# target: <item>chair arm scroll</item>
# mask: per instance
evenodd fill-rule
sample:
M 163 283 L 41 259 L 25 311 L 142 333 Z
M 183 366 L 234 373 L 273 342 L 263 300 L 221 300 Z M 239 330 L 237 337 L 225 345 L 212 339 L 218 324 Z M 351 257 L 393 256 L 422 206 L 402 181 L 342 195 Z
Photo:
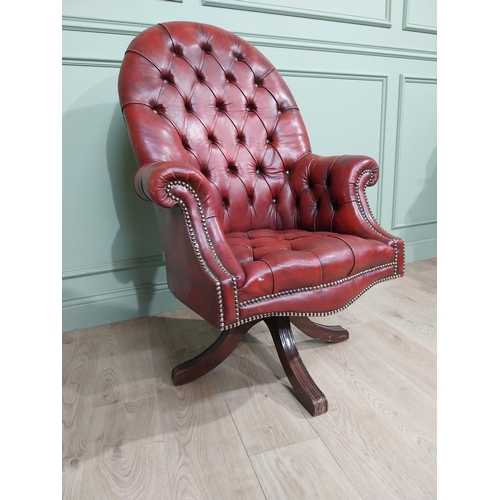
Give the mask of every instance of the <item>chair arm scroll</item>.
M 395 238 L 381 228 L 372 213 L 365 192 L 366 187 L 375 185 L 379 177 L 379 168 L 377 162 L 372 158 L 365 156 L 344 155 L 327 157 L 310 154 L 301 158 L 295 166 L 292 180 L 296 193 L 308 186 L 317 198 L 327 191 L 334 214 L 328 213 L 330 224 L 329 230 L 334 232 L 355 234 L 361 237 L 374 239 L 387 242 Z
M 212 188 L 209 182 L 202 173 L 190 165 L 185 163 L 163 161 L 150 163 L 140 168 L 135 177 L 135 189 L 137 194 L 147 201 L 151 201 L 164 208 L 171 208 L 177 204 L 181 206 L 185 215 L 186 224 L 190 227 L 191 234 L 196 238 L 197 249 L 217 276 L 221 271 L 228 276 L 232 276 L 240 286 L 245 280 L 245 273 L 236 259 L 227 242 L 220 225 L 218 214 L 219 208 L 216 204 Z
M 188 186 L 195 192 L 203 207 L 206 216 L 211 216 L 216 215 L 215 206 L 212 187 L 204 175 L 198 170 L 187 163 L 163 161 L 158 161 L 147 164 L 141 167 L 135 175 L 135 189 L 137 194 L 142 198 L 148 201 L 152 201 L 165 208 L 172 208 L 177 202 L 176 197 L 184 198 L 180 189 L 175 190 L 174 186 Z M 173 192 L 176 196 L 172 197 Z

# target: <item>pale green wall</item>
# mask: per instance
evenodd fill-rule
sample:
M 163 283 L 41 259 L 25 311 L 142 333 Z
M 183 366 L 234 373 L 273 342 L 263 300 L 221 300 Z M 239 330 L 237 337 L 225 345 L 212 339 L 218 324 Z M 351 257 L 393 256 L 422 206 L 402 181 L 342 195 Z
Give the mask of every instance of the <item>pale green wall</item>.
M 136 169 L 118 103 L 117 78 L 124 51 L 134 36 L 152 24 L 174 20 L 188 20 L 217 25 L 239 35 L 258 47 L 280 71 L 293 91 L 309 131 L 314 152 L 321 154 L 363 154 L 375 157 L 381 168 L 381 178 L 377 186 L 368 191 L 373 210 L 383 227 L 406 240 L 406 262 L 436 257 L 436 0 L 202 0 L 135 0 L 83 1 L 63 0 L 63 327 L 65 331 L 127 319 L 179 307 L 167 287 L 161 246 L 152 206 L 138 198 L 133 191 L 133 176 Z

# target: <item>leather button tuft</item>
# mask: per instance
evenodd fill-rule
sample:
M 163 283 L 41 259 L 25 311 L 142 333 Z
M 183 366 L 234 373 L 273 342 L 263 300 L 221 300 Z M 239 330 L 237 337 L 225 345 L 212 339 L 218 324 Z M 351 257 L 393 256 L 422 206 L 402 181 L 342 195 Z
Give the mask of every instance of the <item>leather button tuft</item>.
M 168 72 L 163 74 L 162 73 L 161 77 L 164 83 L 174 84 L 174 78 L 172 74 L 173 73 Z
M 208 41 L 204 41 L 206 42 L 202 42 L 200 45 L 201 50 L 205 52 L 206 53 L 211 53 L 213 49 L 211 45 Z
M 195 76 L 196 74 L 197 79 L 200 83 L 205 81 L 205 77 L 203 73 L 200 69 L 196 69 L 195 72 Z
M 215 104 L 215 108 L 217 112 L 223 112 L 227 111 L 227 108 L 225 102 L 221 100 L 217 100 Z
M 152 104 L 151 107 L 154 113 L 165 113 L 166 109 L 161 103 L 156 103 L 158 104 Z
M 275 204 L 277 203 L 277 199 L 275 198 L 274 197 L 272 201 L 274 205 Z
M 174 55 L 179 56 L 183 56 L 183 47 L 177 44 L 173 44 L 170 49 L 170 50 Z

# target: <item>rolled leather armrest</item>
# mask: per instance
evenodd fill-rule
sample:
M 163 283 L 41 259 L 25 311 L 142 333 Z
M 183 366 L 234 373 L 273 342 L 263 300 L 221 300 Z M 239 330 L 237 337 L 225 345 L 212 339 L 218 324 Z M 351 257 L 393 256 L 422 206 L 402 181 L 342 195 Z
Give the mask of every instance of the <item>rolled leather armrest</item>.
M 351 155 L 335 156 L 326 157 L 313 154 L 309 154 L 299 159 L 292 170 L 291 181 L 295 191 L 300 192 L 307 188 L 317 196 L 322 192 L 328 192 L 331 202 L 330 207 L 323 207 L 318 210 L 329 210 L 328 218 L 331 222 L 329 229 L 334 232 L 355 234 L 359 236 L 383 241 L 394 240 L 394 236 L 383 230 L 375 219 L 369 206 L 365 191 L 366 187 L 375 185 L 379 177 L 379 167 L 374 159 L 366 156 Z
M 143 165 L 135 175 L 135 189 L 137 194 L 147 201 L 152 201 L 163 208 L 170 208 L 179 203 L 186 209 L 192 219 L 200 219 L 198 235 L 201 254 L 212 253 L 228 272 L 235 277 L 239 285 L 245 282 L 245 273 L 236 259 L 227 242 L 219 221 L 219 208 L 215 200 L 211 184 L 202 173 L 187 163 L 162 161 Z
M 142 198 L 148 201 L 152 201 L 161 206 L 167 208 L 171 208 L 178 202 L 170 196 L 171 190 L 174 186 L 178 186 L 184 183 L 192 188 L 197 195 L 204 208 L 206 216 L 217 214 L 213 197 L 213 191 L 211 185 L 203 174 L 198 170 L 186 163 L 165 161 L 159 161 L 144 165 L 138 170 L 135 176 L 135 189 L 137 194 Z

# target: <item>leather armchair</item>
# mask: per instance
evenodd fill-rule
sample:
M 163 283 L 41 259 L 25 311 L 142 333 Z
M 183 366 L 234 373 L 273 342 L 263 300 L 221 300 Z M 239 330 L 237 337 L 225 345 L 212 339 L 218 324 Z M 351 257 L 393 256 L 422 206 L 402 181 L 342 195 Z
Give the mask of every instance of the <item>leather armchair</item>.
M 202 354 L 172 370 L 174 385 L 184 384 L 200 377 L 225 360 L 252 326 L 263 319 L 268 326 L 286 373 L 299 401 L 315 416 L 327 411 L 327 400 L 302 363 L 291 332 L 291 322 L 309 336 L 328 342 L 341 342 L 349 337 L 344 328 L 320 326 L 308 319 L 340 312 L 375 284 L 404 275 L 404 242 L 381 229 L 370 210 L 364 190 L 378 181 L 378 163 L 366 156 L 340 156 L 322 157 L 312 153 L 308 136 L 295 100 L 280 74 L 256 48 L 229 32 L 210 25 L 187 22 L 168 22 L 148 28 L 133 40 L 126 51 L 119 77 L 119 100 L 139 168 L 135 177 L 136 194 L 154 204 L 165 254 L 169 289 L 181 301 L 222 332 L 217 341 Z

